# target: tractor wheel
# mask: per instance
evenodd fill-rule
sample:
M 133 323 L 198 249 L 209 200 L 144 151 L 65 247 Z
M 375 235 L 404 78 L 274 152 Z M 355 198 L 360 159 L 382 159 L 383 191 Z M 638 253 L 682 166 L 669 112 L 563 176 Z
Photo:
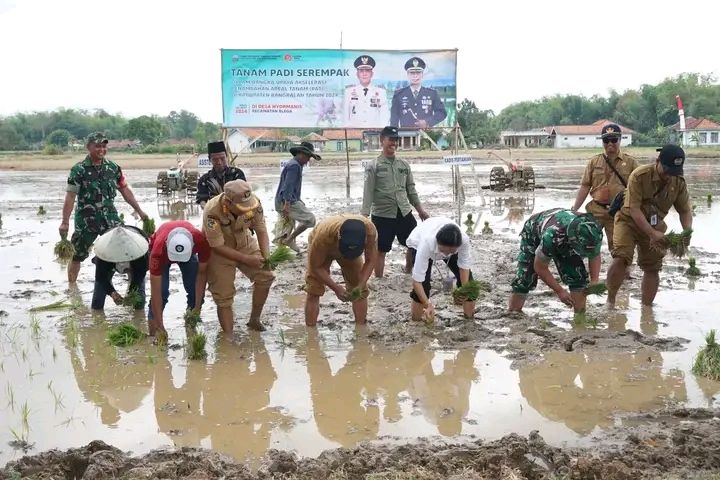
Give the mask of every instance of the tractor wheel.
M 186 195 L 190 197 L 194 197 L 197 191 L 198 177 L 198 171 L 187 171 L 185 177 L 185 183 Z
M 535 190 L 535 178 L 534 171 L 532 167 L 526 166 L 523 170 L 524 186 L 526 190 Z
M 156 186 L 158 196 L 166 196 L 170 195 L 170 191 L 169 182 L 167 171 L 158 171 Z
M 506 175 L 505 170 L 501 167 L 492 167 L 490 174 L 490 189 L 494 191 L 504 191 L 506 187 Z

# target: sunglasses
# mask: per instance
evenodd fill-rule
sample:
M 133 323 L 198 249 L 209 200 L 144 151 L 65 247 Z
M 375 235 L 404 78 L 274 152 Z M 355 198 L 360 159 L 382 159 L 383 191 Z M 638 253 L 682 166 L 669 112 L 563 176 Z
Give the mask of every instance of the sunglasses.
M 602 139 L 603 143 L 606 144 L 610 143 L 615 144 L 619 141 L 619 138 L 617 137 L 608 137 Z

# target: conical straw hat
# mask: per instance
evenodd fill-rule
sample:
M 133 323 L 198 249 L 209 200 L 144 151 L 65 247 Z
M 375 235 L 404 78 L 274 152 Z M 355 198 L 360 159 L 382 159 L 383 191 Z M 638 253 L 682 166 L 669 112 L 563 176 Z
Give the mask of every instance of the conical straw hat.
M 122 226 L 118 226 L 110 230 L 97 238 L 94 247 L 94 251 L 97 257 L 106 262 L 127 262 L 135 260 L 141 257 L 147 253 L 149 247 L 148 242 L 142 235 L 128 228 Z

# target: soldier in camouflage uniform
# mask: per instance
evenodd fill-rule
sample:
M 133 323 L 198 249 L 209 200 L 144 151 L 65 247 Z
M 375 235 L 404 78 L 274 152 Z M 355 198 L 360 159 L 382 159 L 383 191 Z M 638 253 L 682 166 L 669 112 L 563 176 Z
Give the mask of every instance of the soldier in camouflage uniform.
M 75 250 L 75 254 L 68 268 L 68 282 L 75 283 L 79 273 L 81 262 L 89 256 L 90 249 L 97 236 L 122 223 L 114 204 L 114 199 L 118 190 L 141 218 L 145 219 L 147 216 L 139 206 L 120 167 L 115 163 L 105 158 L 108 140 L 102 132 L 95 132 L 87 137 L 86 146 L 88 154 L 84 160 L 73 166 L 68 177 L 66 193 L 62 214 L 62 220 L 59 230 L 61 238 L 66 238 L 69 230 L 69 218 L 74 206 L 76 197 L 78 202 L 74 217 L 74 230 L 71 240 Z
M 510 311 L 521 311 L 528 293 L 536 287 L 539 278 L 552 289 L 563 303 L 574 308 L 576 312 L 584 310 L 586 301 L 585 289 L 591 283 L 597 283 L 600 269 L 600 249 L 602 241 L 602 228 L 591 215 L 574 213 L 570 210 L 556 208 L 535 214 L 526 221 L 521 232 L 521 243 L 516 276 L 512 283 L 512 293 L 509 307 Z M 549 262 L 554 261 L 562 282 L 568 286 L 569 291 L 563 288 L 549 270 Z M 583 258 L 589 258 L 589 280 Z

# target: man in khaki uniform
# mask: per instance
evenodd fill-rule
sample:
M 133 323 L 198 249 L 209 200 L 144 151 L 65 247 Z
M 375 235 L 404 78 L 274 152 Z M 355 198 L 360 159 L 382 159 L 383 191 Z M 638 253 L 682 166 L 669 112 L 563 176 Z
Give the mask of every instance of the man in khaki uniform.
M 354 288 L 360 288 L 362 292 L 361 298 L 351 303 L 356 323 L 363 325 L 366 321 L 368 304 L 367 299 L 368 293 L 367 282 L 373 270 L 378 255 L 377 240 L 377 230 L 371 221 L 364 216 L 345 214 L 329 217 L 318 223 L 310 235 L 306 278 L 306 289 L 305 320 L 307 326 L 315 326 L 319 313 L 319 299 L 324 294 L 326 286 L 330 288 L 342 302 L 349 300 L 350 291 Z M 335 282 L 330 275 L 330 266 L 334 260 L 339 264 L 345 281 L 345 288 Z M 359 258 L 364 253 L 364 261 Z
M 620 127 L 615 124 L 606 124 L 601 130 L 604 152 L 593 157 L 589 160 L 584 172 L 572 211 L 577 212 L 589 193 L 593 199 L 585 205 L 586 212 L 592 214 L 600 225 L 605 229 L 609 250 L 612 251 L 613 245 L 613 231 L 614 219 L 608 212 L 609 207 L 616 195 L 625 190 L 630 173 L 640 165 L 634 157 L 620 151 L 620 146 L 622 135 Z
M 627 267 L 632 263 L 635 247 L 638 247 L 638 265 L 644 271 L 641 288 L 643 305 L 652 305 L 659 286 L 659 274 L 666 251 L 664 234 L 668 227 L 663 220 L 672 206 L 676 208 L 683 229 L 692 228 L 693 218 L 686 184 L 682 175 L 685 158 L 685 152 L 677 145 L 666 145 L 661 149 L 655 164 L 644 165 L 636 169 L 630 176 L 623 206 L 615 217 L 613 259 L 607 275 L 608 303 L 614 304 L 616 295 L 623 281 Z
M 234 320 L 233 302 L 236 291 L 234 283 L 237 268 L 253 282 L 252 306 L 248 328 L 260 331 L 266 330 L 260 321 L 260 316 L 275 276 L 271 271 L 264 269 L 264 260 L 268 257 L 269 247 L 269 238 L 260 201 L 253 195 L 250 185 L 242 180 L 234 180 L 225 184 L 223 193 L 209 200 L 204 208 L 202 229 L 206 236 L 212 251 L 208 264 L 208 287 L 216 303 L 219 322 L 224 332 L 232 333 Z M 251 228 L 257 235 L 257 241 L 252 235 Z

